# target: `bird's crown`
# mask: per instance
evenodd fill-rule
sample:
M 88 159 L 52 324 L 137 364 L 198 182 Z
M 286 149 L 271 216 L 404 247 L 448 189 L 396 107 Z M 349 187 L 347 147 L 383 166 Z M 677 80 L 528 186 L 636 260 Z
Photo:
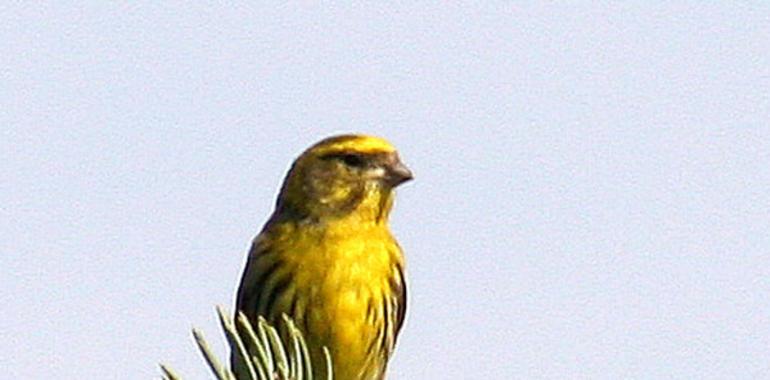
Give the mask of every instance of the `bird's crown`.
M 347 152 L 355 152 L 361 154 L 391 153 L 396 150 L 394 146 L 384 139 L 378 137 L 358 134 L 347 134 L 327 138 L 311 146 L 305 153 L 308 154 L 321 156 L 338 153 Z

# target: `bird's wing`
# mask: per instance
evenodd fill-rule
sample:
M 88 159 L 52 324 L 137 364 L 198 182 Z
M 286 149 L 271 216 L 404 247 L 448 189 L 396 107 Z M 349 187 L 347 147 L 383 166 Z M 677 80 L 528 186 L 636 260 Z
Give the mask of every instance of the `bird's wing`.
M 398 279 L 396 288 L 394 289 L 396 294 L 396 311 L 395 309 L 396 318 L 394 343 L 395 345 L 395 340 L 403 325 L 406 313 L 407 299 L 407 290 L 403 265 L 400 264 L 396 266 L 399 279 Z

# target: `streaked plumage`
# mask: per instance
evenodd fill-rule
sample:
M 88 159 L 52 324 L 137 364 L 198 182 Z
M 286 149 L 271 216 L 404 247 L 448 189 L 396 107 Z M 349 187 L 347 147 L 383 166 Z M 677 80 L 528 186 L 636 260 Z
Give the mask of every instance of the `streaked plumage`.
M 413 177 L 400 161 L 394 147 L 383 139 L 360 135 L 344 135 L 326 139 L 312 146 L 297 158 L 285 179 L 273 214 L 253 243 L 238 292 L 237 307 L 255 322 L 259 314 L 275 325 L 280 325 L 283 312 L 293 318 L 305 335 L 310 350 L 316 377 L 325 378 L 322 346 L 331 349 L 335 380 L 358 380 L 383 379 L 387 362 L 393 351 L 398 333 L 403 323 L 406 304 L 404 261 L 401 250 L 388 228 L 388 218 L 394 197 L 393 188 Z

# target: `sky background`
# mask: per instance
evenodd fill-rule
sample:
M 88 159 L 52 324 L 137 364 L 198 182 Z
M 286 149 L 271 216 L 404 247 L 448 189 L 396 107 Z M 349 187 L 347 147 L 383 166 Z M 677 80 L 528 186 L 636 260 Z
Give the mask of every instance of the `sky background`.
M 231 306 L 249 245 L 271 212 L 279 185 L 292 159 L 313 142 L 339 132 L 364 132 L 389 138 L 417 178 L 400 189 L 391 224 L 408 258 L 409 311 L 390 370 L 390 379 L 535 379 L 770 378 L 770 6 L 756 1 L 730 5 L 680 1 L 666 6 L 576 2 L 533 6 L 488 2 L 479 7 L 438 3 L 355 6 L 304 4 L 270 6 L 140 2 L 79 4 L 0 4 L 0 320 L 0 367 L 7 378 L 158 378 L 158 362 L 169 364 L 188 379 L 211 378 L 188 330 L 201 327 L 220 355 L 226 354 L 213 306 Z

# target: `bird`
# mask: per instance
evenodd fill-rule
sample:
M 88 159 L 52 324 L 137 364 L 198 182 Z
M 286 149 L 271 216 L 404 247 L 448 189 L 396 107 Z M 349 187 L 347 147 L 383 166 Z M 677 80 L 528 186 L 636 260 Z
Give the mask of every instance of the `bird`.
M 404 323 L 407 297 L 404 254 L 389 228 L 389 217 L 395 197 L 395 188 L 413 179 L 413 174 L 401 160 L 395 147 L 383 138 L 360 134 L 330 136 L 311 146 L 296 158 L 284 179 L 272 214 L 252 243 L 236 296 L 236 310 L 242 312 L 255 325 L 260 317 L 272 324 L 282 326 L 284 314 L 292 319 L 306 339 L 315 378 L 325 379 L 327 375 L 324 347 L 329 350 L 335 380 L 380 380 L 385 378 L 387 363 L 393 353 L 399 333 Z M 234 352 L 230 363 L 237 375 L 245 369 Z

